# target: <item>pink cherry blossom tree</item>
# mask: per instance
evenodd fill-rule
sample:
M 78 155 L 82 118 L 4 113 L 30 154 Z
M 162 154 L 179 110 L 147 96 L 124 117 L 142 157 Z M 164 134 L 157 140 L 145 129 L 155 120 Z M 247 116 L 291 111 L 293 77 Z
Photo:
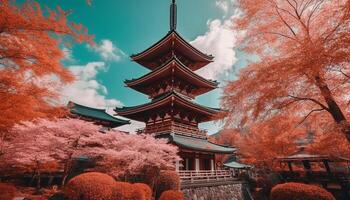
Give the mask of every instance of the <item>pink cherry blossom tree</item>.
M 174 168 L 175 162 L 180 159 L 177 155 L 177 148 L 171 145 L 165 140 L 156 139 L 151 136 L 141 135 L 130 135 L 116 131 L 101 132 L 101 127 L 89 122 L 84 121 L 77 119 L 66 118 L 50 121 L 44 118 L 33 122 L 26 122 L 15 126 L 12 130 L 12 137 L 6 141 L 4 153 L 0 158 L 0 173 L 8 171 L 10 169 L 23 172 L 33 172 L 40 181 L 40 174 L 51 170 L 63 170 L 64 177 L 67 177 L 72 167 L 72 160 L 77 157 L 86 156 L 96 161 L 96 166 L 94 170 L 103 171 L 115 177 L 122 177 L 126 175 L 133 175 L 141 172 L 147 165 L 159 169 L 165 169 Z M 56 165 L 51 164 L 56 162 Z M 51 166 L 56 166 L 55 169 Z

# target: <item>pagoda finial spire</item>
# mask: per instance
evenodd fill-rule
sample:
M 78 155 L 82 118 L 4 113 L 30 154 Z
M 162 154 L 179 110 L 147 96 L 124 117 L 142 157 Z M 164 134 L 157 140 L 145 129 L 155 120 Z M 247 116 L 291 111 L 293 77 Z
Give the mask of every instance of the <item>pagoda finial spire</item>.
M 176 1 L 174 0 L 172 0 L 172 3 L 170 7 L 170 29 L 171 31 L 176 30 L 177 22 L 177 10 Z

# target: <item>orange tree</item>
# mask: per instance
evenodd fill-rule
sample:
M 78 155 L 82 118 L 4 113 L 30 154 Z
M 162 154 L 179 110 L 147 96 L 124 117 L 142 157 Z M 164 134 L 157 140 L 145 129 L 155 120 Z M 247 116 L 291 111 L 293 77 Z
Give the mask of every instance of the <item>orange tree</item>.
M 237 147 L 238 151 L 237 154 L 241 161 L 248 164 L 252 164 L 259 167 L 266 167 L 271 169 L 273 166 L 273 162 L 276 157 L 289 155 L 297 151 L 297 147 L 296 140 L 305 138 L 306 133 L 304 127 L 295 127 L 296 120 L 297 119 L 283 116 L 274 116 L 267 122 L 263 122 L 252 125 L 248 128 L 240 130 L 224 130 L 222 134 L 215 140 L 219 143 L 223 144 L 227 142 L 231 145 Z
M 350 141 L 350 126 L 346 117 L 346 104 L 348 100 L 350 67 L 349 62 L 349 44 L 350 0 L 335 0 L 331 1 L 323 0 L 263 0 L 259 1 L 251 0 L 239 0 L 238 3 L 241 10 L 241 17 L 235 20 L 236 28 L 245 32 L 241 39 L 243 50 L 257 56 L 257 59 L 240 72 L 238 80 L 227 83 L 222 100 L 223 107 L 230 111 L 227 122 L 228 126 L 246 124 L 250 122 L 268 121 L 271 116 L 287 112 L 292 113 L 302 121 L 311 115 L 323 113 L 328 113 L 328 120 L 332 121 L 339 126 L 343 135 Z
M 87 30 L 82 26 L 78 24 L 68 22 L 67 17 L 68 13 L 58 8 L 56 11 L 47 9 L 43 11 L 38 3 L 32 1 L 24 3 L 18 3 L 14 1 L 4 0 L 0 0 L 0 103 L 1 116 L 0 119 L 0 154 L 1 156 L 2 144 L 6 137 L 7 130 L 16 123 L 26 120 L 30 120 L 37 117 L 43 117 L 52 116 L 60 114 L 60 110 L 52 106 L 57 94 L 52 90 L 45 80 L 49 76 L 54 77 L 64 83 L 72 81 L 73 77 L 68 70 L 64 68 L 60 62 L 64 55 L 61 49 L 62 45 L 69 45 L 75 42 L 92 42 L 92 37 L 87 35 Z

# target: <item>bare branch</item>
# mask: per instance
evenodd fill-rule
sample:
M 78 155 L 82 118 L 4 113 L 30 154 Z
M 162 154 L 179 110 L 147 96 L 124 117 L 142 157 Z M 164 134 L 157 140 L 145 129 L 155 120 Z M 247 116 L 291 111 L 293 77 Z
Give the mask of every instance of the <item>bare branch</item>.
M 298 40 L 292 37 L 281 33 L 275 32 L 265 32 L 263 33 L 278 35 L 284 37 L 288 39 L 290 39 L 296 42 L 300 43 Z
M 287 27 L 296 38 L 297 36 L 295 32 L 289 24 L 287 23 L 278 10 L 278 8 L 276 5 L 276 9 L 275 9 L 278 15 L 281 20 Z
M 317 112 L 325 111 L 325 109 L 323 108 L 319 108 L 321 109 L 314 109 L 309 112 L 303 119 L 303 120 L 298 123 L 298 125 L 302 124 L 312 113 Z
M 325 110 L 329 111 L 328 107 L 321 103 L 317 100 L 312 98 L 304 97 L 299 97 L 291 95 L 287 95 L 290 97 L 296 100 L 297 101 L 311 101 L 318 105 Z
M 320 1 L 315 3 L 314 6 L 311 11 L 308 17 L 307 24 L 306 24 L 309 29 L 310 25 L 311 19 L 314 14 L 317 10 L 322 4 L 324 1 L 325 0 L 320 0 Z

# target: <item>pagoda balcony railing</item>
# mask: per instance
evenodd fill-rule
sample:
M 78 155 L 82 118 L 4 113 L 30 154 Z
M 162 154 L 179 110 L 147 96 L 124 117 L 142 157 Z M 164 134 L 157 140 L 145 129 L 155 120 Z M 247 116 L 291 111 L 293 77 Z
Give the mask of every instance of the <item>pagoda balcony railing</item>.
M 180 170 L 178 171 L 180 178 L 181 184 L 187 184 L 206 183 L 221 182 L 237 180 L 229 170 L 198 170 L 200 171 L 192 170 Z
M 161 123 L 154 125 L 147 126 L 145 129 L 140 129 L 136 132 L 139 134 L 154 134 L 155 136 L 159 136 L 164 134 L 175 133 L 180 135 L 191 136 L 202 138 L 207 138 L 207 131 L 205 130 L 201 130 L 198 128 L 194 126 L 187 125 L 175 122 L 170 122 L 166 123 Z

